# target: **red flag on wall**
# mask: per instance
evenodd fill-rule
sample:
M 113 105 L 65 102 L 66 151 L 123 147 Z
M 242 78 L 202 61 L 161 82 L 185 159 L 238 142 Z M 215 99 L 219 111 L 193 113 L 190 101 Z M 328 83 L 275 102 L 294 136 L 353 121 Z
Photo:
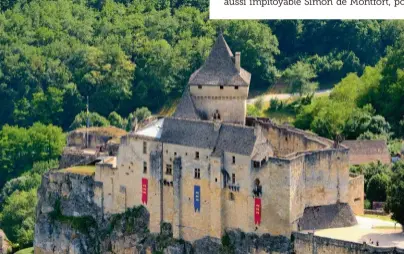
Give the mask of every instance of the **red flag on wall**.
M 142 196 L 141 200 L 142 204 L 147 204 L 148 194 L 148 179 L 144 178 L 142 178 Z
M 261 199 L 259 198 L 255 198 L 254 214 L 255 216 L 254 215 L 254 220 L 256 225 L 260 225 L 261 221 Z

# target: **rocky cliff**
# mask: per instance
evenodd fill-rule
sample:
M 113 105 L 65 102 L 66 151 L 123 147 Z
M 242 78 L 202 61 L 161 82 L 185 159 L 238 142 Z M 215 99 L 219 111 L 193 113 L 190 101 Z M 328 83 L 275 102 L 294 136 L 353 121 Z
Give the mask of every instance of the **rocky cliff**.
M 222 239 L 205 238 L 197 241 L 192 244 L 184 241 L 172 239 L 171 225 L 167 224 L 162 225 L 160 234 L 152 234 L 148 232 L 149 215 L 145 207 L 136 207 L 128 210 L 124 213 L 110 216 L 103 214 L 101 210 L 93 201 L 95 183 L 92 176 L 85 176 L 76 174 L 53 171 L 44 175 L 38 193 L 37 217 L 34 243 L 35 253 L 67 253 L 71 254 L 94 253 L 163 253 L 167 254 L 208 253 L 289 253 L 291 244 L 288 238 L 279 236 L 275 237 L 268 235 L 259 236 L 252 234 L 246 234 L 237 230 L 228 231 Z

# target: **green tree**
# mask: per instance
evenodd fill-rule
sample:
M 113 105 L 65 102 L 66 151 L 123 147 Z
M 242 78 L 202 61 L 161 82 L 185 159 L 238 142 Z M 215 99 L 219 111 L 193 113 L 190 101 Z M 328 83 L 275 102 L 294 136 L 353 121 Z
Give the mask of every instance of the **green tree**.
M 256 106 L 252 105 L 247 105 L 247 116 L 255 117 L 259 117 L 262 116 L 262 113 Z
M 31 128 L 27 129 L 26 128 L 12 127 L 7 125 L 2 128 L 0 132 L 0 189 L 6 181 L 20 175 L 31 168 L 34 162 L 39 161 L 58 159 L 62 152 L 66 142 L 64 133 L 62 132 L 61 128 L 51 125 L 44 125 L 40 123 L 35 123 Z
M 310 94 L 315 92 L 318 87 L 318 83 L 312 81 L 317 77 L 317 76 L 310 64 L 304 63 L 299 61 L 288 68 L 284 71 L 282 77 L 289 86 L 292 93 L 297 93 L 301 95 L 299 96 Z
M 137 118 L 138 122 L 140 122 L 146 119 L 152 115 L 150 111 L 145 107 L 140 107 L 142 108 L 137 108 L 133 113 L 133 117 Z
M 404 190 L 404 163 L 400 162 L 393 165 L 393 174 L 391 178 L 391 182 L 388 188 L 387 193 L 387 208 L 393 215 L 391 217 L 402 225 L 404 225 L 404 194 L 403 196 Z
M 278 74 L 277 69 L 275 66 L 275 56 L 279 54 L 278 43 L 276 36 L 272 34 L 272 30 L 267 26 L 257 21 L 230 21 L 226 22 L 218 23 L 218 27 L 222 27 L 226 39 L 233 51 L 237 51 L 241 52 L 241 65 L 252 74 L 252 87 L 268 87 L 268 85 L 273 83 Z
M 92 127 L 98 127 L 109 126 L 110 124 L 108 120 L 104 117 L 95 112 L 90 112 L 88 113 L 89 125 Z M 88 126 L 87 125 L 87 113 L 83 111 L 77 115 L 76 116 L 74 120 L 70 126 L 70 129 L 75 129 Z
M 384 174 L 380 173 L 382 174 L 377 174 L 372 176 L 369 181 L 367 185 L 366 193 L 366 197 L 369 201 L 373 202 L 374 201 L 378 201 L 382 202 L 386 201 L 386 194 L 390 179 L 389 175 Z
M 60 125 L 62 122 L 63 113 L 63 109 L 64 91 L 59 89 L 55 87 L 48 87 L 46 94 L 42 91 L 33 94 L 32 104 L 32 108 L 34 115 L 34 119 L 41 122 L 45 124 L 50 124 L 52 123 Z
M 34 236 L 35 216 L 35 210 L 37 199 L 36 189 L 32 189 L 29 191 L 17 191 L 7 198 L 0 214 L 0 224 L 2 228 L 8 237 L 12 242 L 17 244 L 21 247 L 25 247 L 32 246 Z
M 108 117 L 108 121 L 109 121 L 111 125 L 122 129 L 126 129 L 127 124 L 128 124 L 126 119 L 122 118 L 119 114 L 115 112 L 111 112 Z
M 34 162 L 41 161 L 46 161 L 56 159 L 58 159 L 61 154 L 66 143 L 66 137 L 61 128 L 51 125 L 45 125 L 41 123 L 35 123 L 32 127 L 28 129 L 28 134 L 30 138 L 30 146 L 31 160 L 30 167 Z

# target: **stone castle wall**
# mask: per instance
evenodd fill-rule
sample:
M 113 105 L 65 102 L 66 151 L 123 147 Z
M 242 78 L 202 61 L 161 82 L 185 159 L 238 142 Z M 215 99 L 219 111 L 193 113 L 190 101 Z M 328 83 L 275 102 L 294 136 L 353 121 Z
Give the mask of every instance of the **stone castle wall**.
M 294 232 L 292 238 L 293 238 L 294 252 L 296 254 L 305 254 L 309 253 L 316 254 L 333 254 L 337 253 L 342 254 L 348 254 L 355 253 L 359 254 L 366 253 L 388 253 L 392 254 L 397 253 L 404 253 L 404 249 L 400 249 L 395 247 L 381 247 L 371 246 L 364 244 L 334 239 L 324 237 L 314 236 L 310 232 L 309 234 Z
M 346 150 L 322 150 L 298 155 L 291 160 L 291 187 L 290 191 L 291 195 L 290 204 L 290 222 L 293 226 L 293 230 L 298 230 L 298 220 L 303 217 L 305 209 L 309 207 L 317 207 L 340 203 L 349 203 L 349 172 L 347 160 L 348 155 Z
M 235 123 L 244 124 L 245 120 L 246 112 L 246 100 L 248 96 L 248 87 L 239 87 L 236 90 L 234 86 L 223 86 L 223 90 L 218 86 L 202 86 L 202 89 L 199 89 L 198 86 L 190 86 L 190 95 L 191 93 L 196 108 L 200 110 L 203 115 L 205 115 L 206 119 L 211 120 L 213 119 L 213 115 L 217 109 L 220 115 L 220 119 L 225 122 L 230 122 Z
M 262 206 L 262 214 L 261 225 L 257 226 L 257 231 L 254 222 L 254 199 L 250 195 L 248 207 L 250 226 L 250 232 L 264 233 L 268 233 L 272 235 L 290 235 L 291 231 L 290 222 L 290 194 L 291 183 L 290 179 L 291 177 L 290 162 L 284 159 L 274 158 L 271 157 L 260 169 L 252 169 L 251 183 L 256 179 L 260 180 L 262 187 L 262 196 L 261 200 Z
M 364 215 L 364 175 L 360 175 L 355 177 L 351 177 L 349 181 L 349 203 L 353 211 L 356 215 Z
M 97 183 L 95 194 L 96 203 L 107 214 L 119 213 L 137 205 L 144 205 L 150 213 L 150 232 L 160 232 L 160 222 L 171 223 L 175 237 L 190 241 L 208 236 L 220 238 L 225 230 L 238 228 L 245 232 L 254 232 L 260 234 L 269 233 L 273 235 L 290 235 L 293 230 L 299 230 L 299 222 L 303 217 L 307 208 L 350 203 L 349 188 L 348 150 L 343 147 L 336 149 L 329 148 L 327 144 L 297 131 L 289 135 L 283 130 L 280 139 L 271 139 L 280 129 L 271 123 L 257 126 L 257 135 L 265 135 L 271 142 L 278 143 L 278 152 L 289 153 L 282 158 L 270 157 L 258 168 L 254 168 L 250 157 L 225 152 L 221 157 L 211 157 L 211 150 L 164 143 L 148 138 L 131 135 L 123 137 L 119 149 L 116 168 L 101 164 L 97 165 L 95 179 Z M 262 202 L 261 225 L 254 225 L 254 197 L 252 192 L 257 178 L 261 184 L 262 188 L 261 204 Z M 199 186 L 201 191 L 200 211 L 194 210 L 194 186 Z M 148 180 L 148 203 L 142 203 L 142 177 Z M 200 170 L 200 179 L 195 178 L 195 168 Z M 299 152 L 300 149 L 321 149 L 316 151 Z M 282 138 L 288 139 L 291 143 L 282 144 Z M 144 142 L 148 148 L 145 154 L 143 150 Z M 234 173 L 236 183 L 231 182 Z M 171 166 L 171 174 L 166 170 Z M 198 151 L 200 158 L 195 158 Z M 228 179 L 225 184 L 225 173 Z M 361 193 L 358 186 L 357 194 Z M 236 163 L 232 161 L 234 155 Z
M 143 205 L 150 211 L 150 228 L 151 232 L 160 232 L 161 210 L 160 206 L 161 196 L 160 184 L 161 176 L 161 159 L 162 143 L 149 140 L 147 142 L 147 151 L 143 154 L 143 141 L 132 136 L 125 136 L 122 140 L 118 153 L 117 164 L 117 168 L 112 168 L 106 165 L 97 165 L 95 180 L 100 183 L 96 193 L 97 204 L 102 205 L 105 212 L 111 214 L 123 212 L 128 208 L 136 206 Z M 148 202 L 143 204 L 141 198 L 142 188 L 142 178 L 148 179 Z M 146 165 L 146 172 L 143 171 Z
M 326 149 L 333 144 L 327 141 L 303 131 L 289 127 L 285 126 L 281 126 L 276 124 L 272 122 L 267 119 L 261 118 L 257 119 L 253 118 L 247 118 L 247 125 L 257 126 L 257 125 L 261 126 L 262 130 L 264 134 L 270 142 L 273 148 L 274 148 L 275 156 L 281 157 L 285 157 L 293 153 L 308 151 L 319 150 Z

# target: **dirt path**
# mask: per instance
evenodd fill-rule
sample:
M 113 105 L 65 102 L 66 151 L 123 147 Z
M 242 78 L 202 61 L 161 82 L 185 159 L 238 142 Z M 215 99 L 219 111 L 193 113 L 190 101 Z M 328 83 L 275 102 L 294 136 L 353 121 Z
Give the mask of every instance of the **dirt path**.
M 294 96 L 297 96 L 294 94 L 287 93 L 284 93 L 280 94 L 271 94 L 261 95 L 247 100 L 247 104 L 253 104 L 257 99 L 262 97 L 264 101 L 270 101 L 271 99 L 275 99 L 284 100 L 288 99 Z M 325 90 L 320 90 L 315 93 L 315 96 L 328 95 L 331 91 L 331 89 L 327 89 Z

